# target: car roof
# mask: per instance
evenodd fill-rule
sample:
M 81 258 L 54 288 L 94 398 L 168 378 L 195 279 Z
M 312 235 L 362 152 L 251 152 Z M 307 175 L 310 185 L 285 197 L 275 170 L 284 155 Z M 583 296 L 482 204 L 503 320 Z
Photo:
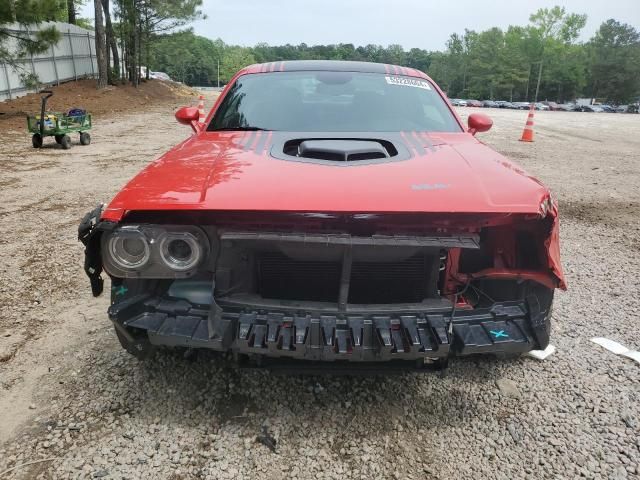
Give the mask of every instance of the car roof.
M 416 69 L 395 65 L 369 62 L 351 61 L 329 60 L 296 60 L 294 61 L 280 61 L 251 65 L 241 70 L 239 74 L 250 73 L 264 73 L 288 71 L 339 71 L 369 73 L 377 73 L 391 75 L 398 75 L 411 76 L 428 79 L 427 75 Z

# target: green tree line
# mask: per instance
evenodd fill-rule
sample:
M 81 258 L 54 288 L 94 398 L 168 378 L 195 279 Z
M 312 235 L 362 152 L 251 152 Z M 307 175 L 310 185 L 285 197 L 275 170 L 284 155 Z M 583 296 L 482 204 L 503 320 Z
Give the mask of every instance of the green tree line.
M 151 46 L 156 41 L 162 41 L 164 32 L 172 32 L 199 18 L 205 18 L 200 9 L 203 0 L 92 0 L 94 15 L 92 19 L 78 18 L 78 9 L 88 4 L 90 0 L 0 0 L 0 63 L 9 64 L 19 71 L 24 70 L 16 60 L 35 53 L 43 52 L 60 40 L 60 35 L 53 26 L 38 29 L 35 33 L 28 33 L 26 29 L 16 32 L 8 26 L 15 23 L 27 27 L 40 24 L 45 21 L 59 21 L 95 29 L 95 44 L 98 69 L 98 88 L 125 80 L 137 85 L 146 72 L 141 67 L 150 63 Z M 30 82 L 36 82 L 36 78 L 28 78 L 29 72 L 24 71 L 22 76 Z
M 227 45 L 221 40 L 212 40 L 198 36 L 189 31 L 162 35 L 152 44 L 149 63 L 152 70 L 164 71 L 175 79 L 191 85 L 216 85 L 219 77 L 222 83 L 228 82 L 237 70 L 249 64 L 285 60 L 326 59 L 367 61 L 403 65 L 427 72 L 452 98 L 504 99 L 516 101 L 549 100 L 562 102 L 581 97 L 599 98 L 614 103 L 634 101 L 640 94 L 640 34 L 634 27 L 611 19 L 603 23 L 593 37 L 587 42 L 578 41 L 587 19 L 586 15 L 567 13 L 563 7 L 550 8 L 541 9 L 530 16 L 529 24 L 522 26 L 510 26 L 505 30 L 496 27 L 480 32 L 469 30 L 451 35 L 444 51 L 430 51 L 418 48 L 406 50 L 400 45 L 381 46 L 377 45 L 356 46 L 352 44 L 318 45 L 310 46 L 306 44 L 273 46 L 263 43 L 250 47 Z
M 273 46 L 263 43 L 250 47 L 225 44 L 221 39 L 213 40 L 195 35 L 190 31 L 177 31 L 196 19 L 204 18 L 200 10 L 203 0 L 93 0 L 95 8 L 96 44 L 99 55 L 100 86 L 121 81 L 123 71 L 125 80 L 137 85 L 144 73 L 142 66 L 148 66 L 152 70 L 165 71 L 175 79 L 191 85 L 214 85 L 228 82 L 237 70 L 249 64 L 285 60 L 319 59 L 356 60 L 403 65 L 425 71 L 452 97 L 487 99 L 568 101 L 578 97 L 598 98 L 613 103 L 624 103 L 636 100 L 640 94 L 640 32 L 631 26 L 612 19 L 605 21 L 587 42 L 578 41 L 586 23 L 586 15 L 571 13 L 560 7 L 537 10 L 525 26 L 510 26 L 504 30 L 496 27 L 480 32 L 469 30 L 451 35 L 443 51 L 431 51 L 419 48 L 404 49 L 401 45 L 375 45 L 357 46 L 348 43 L 310 46 L 306 44 Z M 43 29 L 34 37 L 17 35 L 6 28 L 8 23 L 33 24 L 48 20 L 66 21 L 86 27 L 89 20 L 77 18 L 78 8 L 89 0 L 0 0 L 0 62 L 15 65 L 14 58 L 45 50 L 60 38 L 54 28 Z M 11 51 L 7 48 L 9 39 L 17 42 L 20 49 Z

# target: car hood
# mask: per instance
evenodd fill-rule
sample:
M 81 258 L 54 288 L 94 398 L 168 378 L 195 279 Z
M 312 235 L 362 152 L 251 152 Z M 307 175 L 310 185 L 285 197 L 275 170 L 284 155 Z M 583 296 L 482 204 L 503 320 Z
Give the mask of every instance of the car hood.
M 549 192 L 545 187 L 507 159 L 467 133 L 430 134 L 407 132 L 388 134 L 387 138 L 410 153 L 408 159 L 395 161 L 307 162 L 276 158 L 274 150 L 287 138 L 302 138 L 300 133 L 259 132 L 203 132 L 195 134 L 149 165 L 123 188 L 104 211 L 103 218 L 115 221 L 121 220 L 127 211 L 172 210 L 296 211 L 301 212 L 416 212 L 539 213 L 541 202 Z M 341 138 L 380 138 L 382 134 L 359 134 L 346 135 Z M 303 138 L 320 138 L 315 134 Z

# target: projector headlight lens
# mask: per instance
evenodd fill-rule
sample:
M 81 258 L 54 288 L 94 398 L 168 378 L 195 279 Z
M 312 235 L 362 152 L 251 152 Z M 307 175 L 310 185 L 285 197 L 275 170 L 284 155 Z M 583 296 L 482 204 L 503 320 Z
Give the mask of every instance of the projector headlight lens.
M 161 238 L 159 246 L 160 254 L 162 261 L 172 270 L 181 272 L 189 270 L 193 268 L 199 263 L 202 258 L 202 250 L 196 237 L 190 233 L 168 233 Z
M 129 230 L 122 229 L 118 235 L 111 236 L 108 243 L 109 254 L 115 263 L 120 267 L 126 270 L 132 270 L 139 269 L 145 266 L 150 259 L 151 251 L 149 244 L 143 233 L 137 230 Z

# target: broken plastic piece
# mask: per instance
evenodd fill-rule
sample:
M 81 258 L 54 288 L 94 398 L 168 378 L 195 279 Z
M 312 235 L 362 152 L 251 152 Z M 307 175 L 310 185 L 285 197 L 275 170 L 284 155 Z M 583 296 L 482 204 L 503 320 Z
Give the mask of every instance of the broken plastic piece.
M 556 350 L 555 346 L 550 344 L 543 350 L 533 350 L 526 353 L 525 355 L 534 358 L 538 360 L 544 360 L 553 354 Z
M 273 436 L 268 430 L 266 426 L 262 426 L 261 434 L 256 437 L 256 442 L 264 445 L 268 448 L 274 453 L 277 453 L 276 449 L 277 444 L 277 440 Z
M 619 343 L 609 339 L 601 337 L 591 338 L 592 342 L 597 344 L 617 355 L 621 355 L 629 358 L 636 361 L 640 364 L 640 351 L 631 350 L 625 347 Z

